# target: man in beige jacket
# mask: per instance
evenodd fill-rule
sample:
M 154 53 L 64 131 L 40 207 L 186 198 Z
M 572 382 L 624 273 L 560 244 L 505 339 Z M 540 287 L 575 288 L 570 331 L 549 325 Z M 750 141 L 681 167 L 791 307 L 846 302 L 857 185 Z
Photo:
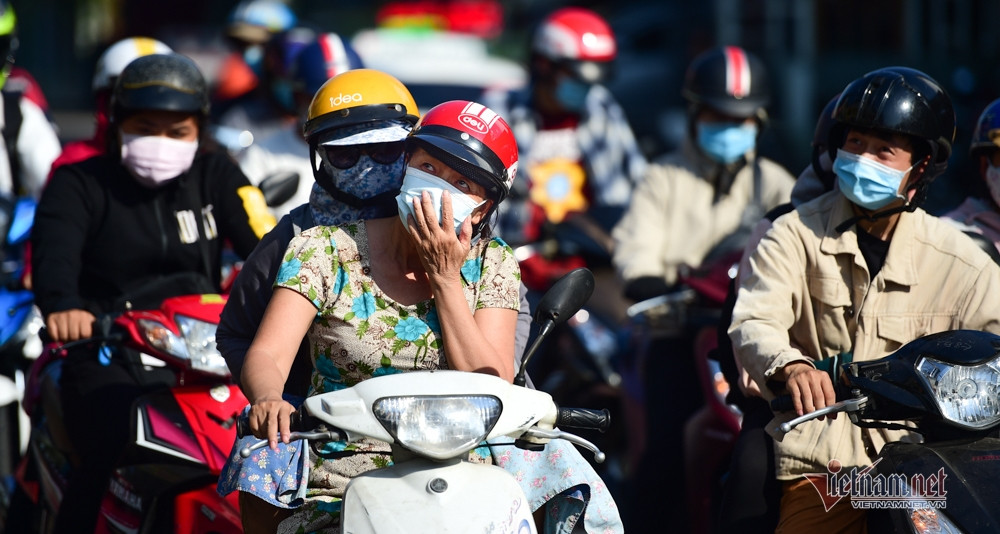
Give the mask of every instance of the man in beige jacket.
M 756 154 L 757 141 L 765 123 L 770 94 L 765 66 L 759 58 L 736 46 L 713 48 L 695 57 L 687 71 L 682 94 L 688 102 L 689 132 L 682 147 L 650 165 L 633 194 L 627 210 L 613 230 L 613 263 L 624 285 L 625 298 L 638 301 L 662 295 L 678 284 L 684 272 L 740 252 L 753 227 L 770 208 L 788 202 L 795 178 L 779 164 Z M 656 340 L 634 366 L 627 371 L 627 416 L 634 418 L 629 441 L 633 484 L 639 503 L 634 506 L 639 511 L 629 524 L 639 532 L 662 528 L 663 503 L 659 490 L 664 479 L 684 484 L 685 466 L 695 467 L 682 438 L 686 421 L 704 404 L 693 355 L 693 331 L 676 338 Z M 680 499 L 673 503 L 675 521 L 684 519 L 692 508 Z M 676 531 L 687 531 L 686 525 L 672 525 Z
M 898 66 L 871 72 L 847 85 L 835 109 L 830 146 L 838 147 L 833 164 L 839 187 L 777 219 L 750 258 L 750 275 L 741 283 L 729 333 L 739 358 L 766 398 L 785 392 L 791 394 L 797 415 L 835 403 L 834 380 L 838 363 L 881 358 L 919 336 L 957 328 L 979 329 L 1000 333 L 1000 269 L 987 254 L 957 229 L 919 209 L 931 180 L 945 169 L 955 131 L 955 115 L 948 95 L 926 74 Z M 854 510 L 849 500 L 842 500 L 827 513 L 816 490 L 801 475 L 824 472 L 834 459 L 845 468 L 868 466 L 884 442 L 908 438 L 905 432 L 861 429 L 842 417 L 806 422 L 775 444 L 777 475 L 784 483 L 778 532 L 866 532 L 864 510 Z

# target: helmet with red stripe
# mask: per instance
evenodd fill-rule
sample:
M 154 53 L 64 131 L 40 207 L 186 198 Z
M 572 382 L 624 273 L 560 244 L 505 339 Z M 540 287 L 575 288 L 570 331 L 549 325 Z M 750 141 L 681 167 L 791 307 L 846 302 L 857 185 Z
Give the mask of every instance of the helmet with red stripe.
M 770 102 L 770 89 L 764 64 L 758 57 L 737 46 L 724 46 L 714 48 L 704 52 L 693 59 L 686 72 L 682 92 L 683 97 L 698 109 L 706 107 L 723 114 L 738 118 L 745 118 L 753 116 L 764 117 L 763 108 Z
M 516 141 L 509 124 L 494 111 L 476 102 L 457 100 L 442 103 L 428 110 L 421 118 L 407 138 L 407 149 L 421 148 L 453 169 L 484 187 L 493 203 L 484 220 L 488 219 L 509 193 L 517 173 L 518 155 Z
M 617 49 L 614 35 L 610 26 L 603 18 L 593 11 L 578 7 L 567 7 L 555 11 L 548 16 L 534 33 L 532 45 L 533 52 L 566 67 L 578 78 L 589 83 L 601 82 L 609 76 L 612 62 L 616 58 Z
M 362 60 L 358 54 L 348 42 L 336 33 L 322 33 L 312 42 L 304 47 L 297 56 L 290 70 L 290 76 L 293 90 L 307 94 L 311 97 L 317 93 L 325 82 L 343 72 L 354 69 L 364 68 Z

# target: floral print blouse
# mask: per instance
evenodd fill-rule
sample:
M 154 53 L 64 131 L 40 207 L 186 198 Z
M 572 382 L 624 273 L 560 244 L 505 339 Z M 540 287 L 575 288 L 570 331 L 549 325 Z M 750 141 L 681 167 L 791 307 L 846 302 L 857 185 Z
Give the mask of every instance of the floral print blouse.
M 317 315 L 306 336 L 313 364 L 309 395 L 324 393 L 350 387 L 367 378 L 406 371 L 448 368 L 442 349 L 441 328 L 433 298 L 411 305 L 402 305 L 384 294 L 371 277 L 369 245 L 365 222 L 358 222 L 340 226 L 320 226 L 304 231 L 290 242 L 274 285 L 294 290 L 309 299 L 317 309 Z M 520 309 L 520 271 L 512 249 L 500 239 L 481 240 L 472 246 L 461 270 L 465 296 L 471 312 L 484 308 Z M 350 479 L 365 471 L 385 466 L 391 461 L 389 444 L 371 439 L 363 439 L 356 442 L 326 444 L 335 451 L 347 453 L 327 460 L 317 457 L 312 461 L 308 474 L 308 495 L 340 497 Z
M 442 350 L 441 329 L 433 299 L 408 306 L 397 303 L 383 293 L 370 276 L 369 242 L 365 222 L 358 222 L 339 227 L 319 226 L 305 231 L 291 241 L 274 285 L 295 290 L 310 300 L 318 309 L 317 315 L 307 334 L 314 366 L 310 394 L 328 392 L 352 386 L 366 378 L 411 370 L 447 368 L 447 363 Z M 519 309 L 520 271 L 512 249 L 497 237 L 473 244 L 461 271 L 470 311 L 485 308 Z

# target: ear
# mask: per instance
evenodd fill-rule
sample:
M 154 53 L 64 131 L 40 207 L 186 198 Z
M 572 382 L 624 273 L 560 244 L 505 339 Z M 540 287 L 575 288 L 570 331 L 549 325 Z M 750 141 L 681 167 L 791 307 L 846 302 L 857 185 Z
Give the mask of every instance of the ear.
M 930 156 L 928 155 L 915 164 L 909 175 L 907 185 L 907 189 L 913 189 L 924 175 L 930 162 Z
M 470 217 L 471 221 L 474 226 L 480 222 L 486 215 L 490 210 L 493 204 L 493 201 L 489 199 L 485 199 L 483 204 L 482 204 L 474 210 Z

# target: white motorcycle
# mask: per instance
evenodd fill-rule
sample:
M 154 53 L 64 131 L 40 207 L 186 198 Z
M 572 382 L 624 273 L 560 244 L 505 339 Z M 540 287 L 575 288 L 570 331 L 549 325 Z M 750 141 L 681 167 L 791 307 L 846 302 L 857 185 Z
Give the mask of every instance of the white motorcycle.
M 405 532 L 525 534 L 537 532 L 527 497 L 515 478 L 501 467 L 467 462 L 468 452 L 489 439 L 491 448 L 504 444 L 530 450 L 541 450 L 550 440 L 563 439 L 592 452 L 600 463 L 605 455 L 587 439 L 562 431 L 558 427 L 605 431 L 610 423 L 608 411 L 557 407 L 548 393 L 519 386 L 490 375 L 446 370 L 409 372 L 372 378 L 347 389 L 311 396 L 294 415 L 291 440 L 303 439 L 317 443 L 372 438 L 392 444 L 393 464 L 357 476 L 348 484 L 342 504 L 341 531 L 355 534 Z M 593 274 L 580 268 L 559 280 L 540 302 L 534 318 L 540 323 L 539 334 L 524 359 L 525 364 L 550 328 L 572 316 L 590 296 L 594 287 Z M 262 440 L 240 451 L 244 458 L 268 443 Z M 238 435 L 251 434 L 245 417 L 239 421 Z M 523 363 L 514 382 L 523 384 Z

